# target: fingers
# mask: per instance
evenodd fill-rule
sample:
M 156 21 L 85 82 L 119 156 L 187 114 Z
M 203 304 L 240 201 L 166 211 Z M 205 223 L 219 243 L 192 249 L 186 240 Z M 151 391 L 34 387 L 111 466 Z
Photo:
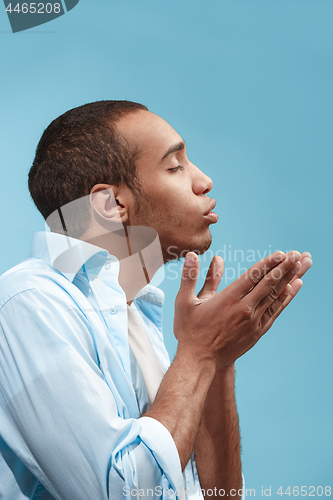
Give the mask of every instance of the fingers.
M 286 255 L 280 251 L 272 254 L 268 256 L 254 265 L 237 279 L 232 285 L 235 290 L 240 297 L 243 297 L 247 295 L 253 287 L 255 287 L 266 274 L 273 269 L 286 259 Z
M 313 263 L 311 254 L 308 252 L 304 252 L 301 254 L 301 258 L 299 262 L 300 268 L 298 272 L 292 276 L 292 278 L 290 281 L 289 279 L 291 275 L 288 273 L 281 282 L 282 286 L 280 284 L 276 289 L 278 293 L 281 290 L 283 285 L 283 282 L 287 283 L 289 280 L 289 284 L 283 290 L 277 300 L 270 305 L 268 300 L 264 299 L 261 305 L 265 306 L 265 301 L 267 305 L 267 313 L 264 319 L 268 316 L 274 315 L 276 311 L 280 310 L 280 305 L 283 304 L 283 308 L 286 307 L 298 292 L 302 286 L 303 282 L 300 278 L 312 267 Z
M 214 256 L 209 267 L 204 285 L 200 291 L 197 296 L 200 300 L 209 298 L 216 294 L 217 289 L 219 285 L 223 274 L 224 268 L 224 263 L 223 259 L 219 256 Z
M 283 303 L 283 308 L 285 308 L 291 301 L 296 295 L 299 291 L 303 285 L 303 281 L 301 279 L 297 279 L 290 284 L 291 289 L 290 292 Z
M 295 279 L 300 278 L 310 269 L 313 263 L 311 254 L 308 252 L 303 252 L 301 255 L 300 263 L 301 265 L 300 271 L 297 273 Z
M 298 262 L 301 256 L 300 256 L 299 252 L 291 252 L 286 255 L 284 260 L 277 266 L 266 274 L 252 290 L 247 294 L 247 301 L 250 306 L 256 308 L 263 299 L 267 300 L 263 303 L 267 306 L 278 298 L 280 294 L 286 285 L 296 274 L 300 269 L 300 265 Z M 289 273 L 287 277 L 287 273 Z
M 288 264 L 288 258 L 281 267 L 282 268 L 275 269 L 270 273 L 262 280 L 264 282 L 263 291 L 265 286 L 268 291 L 268 295 L 265 296 L 259 303 L 256 308 L 257 313 L 261 315 L 266 311 L 268 307 L 272 311 L 278 304 L 274 303 L 286 299 L 284 292 L 292 290 L 286 286 L 290 283 L 295 279 L 295 277 L 300 270 L 301 266 L 300 262 L 296 262 L 295 264 Z M 289 265 L 292 265 L 291 269 L 283 275 L 283 272 L 287 269 Z M 275 270 L 276 277 L 273 275 Z M 281 273 L 277 273 L 278 270 Z M 280 298 L 281 293 L 282 297 Z
M 191 303 L 196 297 L 195 293 L 195 289 L 198 277 L 199 271 L 199 261 L 197 256 L 194 252 L 190 252 L 186 254 L 185 261 L 182 272 L 180 288 L 176 299 L 177 303 L 184 305 Z
M 263 308 L 261 308 L 260 314 L 262 315 L 261 320 L 261 324 L 264 325 L 274 317 L 278 317 L 276 315 L 290 295 L 291 289 L 291 285 L 287 284 L 281 292 L 279 296 L 272 302 L 268 304 Z
M 308 252 L 303 252 L 300 256 L 299 261 L 277 282 L 275 287 L 272 288 L 270 293 L 260 302 L 256 309 L 259 314 L 262 314 L 261 321 L 262 325 L 265 325 L 265 331 L 267 331 L 276 319 L 296 295 L 299 291 L 303 284 L 303 282 L 300 278 L 312 267 L 312 255 Z M 287 261 L 290 254 L 287 253 Z M 273 286 L 273 280 L 269 283 Z M 268 274 L 265 278 L 269 279 Z
M 300 290 L 304 282 L 300 279 L 295 279 L 289 286 L 288 293 L 284 291 L 276 301 L 276 305 L 272 308 L 274 309 L 268 308 L 262 318 L 263 332 L 264 335 L 272 325 L 276 319 L 288 305 Z

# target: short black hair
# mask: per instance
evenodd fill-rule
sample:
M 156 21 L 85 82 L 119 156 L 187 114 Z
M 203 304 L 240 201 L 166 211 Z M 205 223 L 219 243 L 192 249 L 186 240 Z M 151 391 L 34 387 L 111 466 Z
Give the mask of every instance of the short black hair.
M 68 203 L 88 195 L 94 185 L 101 183 L 115 185 L 126 184 L 137 196 L 140 192 L 140 185 L 137 178 L 135 162 L 138 152 L 135 146 L 130 144 L 121 136 L 116 127 L 116 122 L 124 115 L 141 110 L 149 110 L 145 105 L 129 101 L 110 100 L 89 103 L 68 111 L 54 120 L 45 130 L 38 144 L 34 161 L 29 173 L 28 185 L 31 196 L 35 204 L 45 219 L 55 211 Z M 76 238 L 85 231 L 86 227 L 79 227 L 79 222 L 76 232 Z

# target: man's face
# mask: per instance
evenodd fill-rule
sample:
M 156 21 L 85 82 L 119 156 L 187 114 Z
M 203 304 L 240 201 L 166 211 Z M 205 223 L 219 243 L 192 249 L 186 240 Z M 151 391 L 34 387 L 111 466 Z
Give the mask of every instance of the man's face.
M 165 262 L 184 255 L 188 251 L 196 251 L 201 254 L 208 249 L 211 243 L 210 224 L 217 222 L 217 215 L 212 212 L 216 202 L 207 196 L 213 185 L 212 180 L 187 159 L 185 142 L 172 127 L 160 117 L 147 111 L 140 111 L 128 115 L 120 120 L 117 128 L 128 141 L 137 145 L 140 153 L 137 162 L 137 175 L 142 187 L 143 196 L 140 202 L 140 210 L 136 213 L 134 199 L 129 211 L 129 224 L 133 226 L 142 225 L 153 227 L 158 233 Z

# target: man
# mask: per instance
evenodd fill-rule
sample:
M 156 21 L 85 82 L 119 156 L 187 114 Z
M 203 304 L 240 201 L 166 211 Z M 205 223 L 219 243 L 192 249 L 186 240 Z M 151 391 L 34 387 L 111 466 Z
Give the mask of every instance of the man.
M 10 500 L 26 499 L 69 500 L 135 498 L 202 498 L 226 496 L 240 497 L 242 486 L 238 422 L 234 394 L 234 362 L 256 343 L 302 286 L 300 278 L 311 265 L 310 254 L 277 252 L 258 263 L 222 292 L 216 293 L 223 271 L 223 259 L 214 256 L 202 291 L 196 297 L 195 288 L 199 265 L 197 255 L 207 250 L 211 243 L 210 224 L 216 222 L 215 201 L 208 197 L 213 181 L 187 159 L 185 142 L 166 122 L 139 104 L 123 101 L 106 101 L 86 105 L 66 113 L 51 123 L 42 136 L 29 177 L 29 188 L 36 205 L 51 227 L 51 232 L 36 233 L 30 258 L 6 273 L 1 279 L 0 314 L 1 450 L 0 473 L 0 497 Z M 177 353 L 170 367 L 161 332 L 161 292 L 148 283 L 162 262 L 169 261 L 177 248 L 177 256 L 186 256 L 181 285 L 175 304 L 174 334 L 178 340 Z

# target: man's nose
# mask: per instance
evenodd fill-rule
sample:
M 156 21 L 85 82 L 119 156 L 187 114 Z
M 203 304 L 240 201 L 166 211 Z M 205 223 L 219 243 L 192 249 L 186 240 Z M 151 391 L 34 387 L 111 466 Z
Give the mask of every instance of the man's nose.
M 198 195 L 205 194 L 206 194 L 211 190 L 213 186 L 213 182 L 212 179 L 203 172 L 197 167 L 194 164 L 193 166 L 195 170 L 193 180 L 193 192 Z

